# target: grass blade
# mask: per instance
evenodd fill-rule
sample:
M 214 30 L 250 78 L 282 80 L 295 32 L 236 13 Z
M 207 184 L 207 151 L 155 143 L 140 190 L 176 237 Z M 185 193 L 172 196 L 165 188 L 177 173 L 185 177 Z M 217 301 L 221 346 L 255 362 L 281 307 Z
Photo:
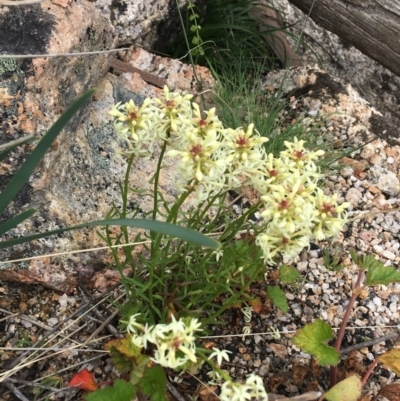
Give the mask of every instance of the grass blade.
M 90 222 L 70 227 L 50 231 L 5 241 L 0 243 L 0 250 L 16 245 L 52 235 L 59 234 L 64 232 L 87 227 L 111 225 L 126 226 L 134 227 L 157 232 L 166 235 L 177 238 L 206 247 L 214 249 L 218 249 L 220 246 L 219 242 L 204 235 L 194 230 L 188 228 L 182 227 L 168 223 L 153 220 L 135 219 L 110 219 Z
M 0 225 L 0 236 L 7 232 L 8 231 L 14 228 L 19 224 L 33 215 L 38 211 L 35 209 L 29 209 L 13 217 L 1 224 Z
M 17 147 L 28 143 L 37 139 L 38 138 L 33 135 L 29 135 L 29 136 L 24 137 L 7 143 L 2 145 L 0 145 L 0 162 L 6 158 L 9 152 L 16 148 Z

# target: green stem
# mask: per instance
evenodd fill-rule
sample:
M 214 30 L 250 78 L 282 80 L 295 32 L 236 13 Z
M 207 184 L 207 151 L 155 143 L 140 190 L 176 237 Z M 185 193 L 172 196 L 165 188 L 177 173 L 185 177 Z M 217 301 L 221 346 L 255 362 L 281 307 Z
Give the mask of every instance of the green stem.
M 255 270 L 254 274 L 250 277 L 247 281 L 248 284 L 243 284 L 240 291 L 236 293 L 223 304 L 218 310 L 218 311 L 213 314 L 206 319 L 205 318 L 204 325 L 206 326 L 212 323 L 214 319 L 221 315 L 226 310 L 230 308 L 232 304 L 236 303 L 247 290 L 254 281 L 258 274 L 258 270 Z
M 357 280 L 353 289 L 352 295 L 346 310 L 345 314 L 341 323 L 335 344 L 335 348 L 339 353 L 344 335 L 350 316 L 354 304 L 360 293 L 362 289 L 362 283 L 364 276 L 364 271 L 359 269 L 358 273 Z M 332 387 L 336 384 L 337 380 L 337 366 L 331 366 L 330 373 L 330 386 Z
M 161 261 L 159 257 L 160 253 L 160 245 L 163 235 L 159 233 L 155 232 L 150 232 L 151 243 L 150 252 L 150 257 L 151 261 L 149 264 L 149 290 L 148 295 L 151 307 L 156 310 L 154 303 L 153 290 L 157 290 L 158 286 L 154 286 L 154 282 L 156 271 L 156 267 Z M 165 141 L 161 149 L 160 155 L 157 164 L 156 171 L 153 177 L 153 206 L 152 219 L 155 220 L 157 219 L 158 207 L 158 188 L 162 164 L 167 145 L 167 141 Z

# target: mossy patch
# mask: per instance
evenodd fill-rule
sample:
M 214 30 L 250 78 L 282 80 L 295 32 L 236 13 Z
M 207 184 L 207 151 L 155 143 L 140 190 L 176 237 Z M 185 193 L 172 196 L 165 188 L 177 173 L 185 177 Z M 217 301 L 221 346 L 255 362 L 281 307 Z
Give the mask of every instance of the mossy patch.
M 16 69 L 17 65 L 15 59 L 0 59 L 0 76 L 7 72 L 12 72 Z

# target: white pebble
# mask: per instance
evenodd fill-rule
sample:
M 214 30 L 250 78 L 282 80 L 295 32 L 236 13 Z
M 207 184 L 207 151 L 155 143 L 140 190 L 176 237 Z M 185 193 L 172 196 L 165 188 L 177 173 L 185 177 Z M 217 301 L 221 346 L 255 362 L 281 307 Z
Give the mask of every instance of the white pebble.
M 387 159 L 387 163 L 392 164 L 394 163 L 394 158 L 392 157 L 388 157 Z
M 59 299 L 58 301 L 61 307 L 66 307 L 68 302 L 68 296 L 67 294 L 63 294 Z
M 386 250 L 382 252 L 382 256 L 388 259 L 393 260 L 396 258 L 396 255 L 393 253 L 387 250 Z
M 23 319 L 21 321 L 21 325 L 25 327 L 26 328 L 30 328 L 34 325 L 33 324 Z
M 382 306 L 382 302 L 380 298 L 378 297 L 374 297 L 373 299 L 373 303 L 377 306 L 379 307 Z
M 51 318 L 47 320 L 47 324 L 52 327 L 56 325 L 57 323 L 58 325 L 58 319 L 56 318 Z
M 259 335 L 255 335 L 254 338 L 255 345 L 256 344 L 258 344 L 262 339 L 263 338 Z
M 380 254 L 382 254 L 383 250 L 383 247 L 379 245 L 374 245 L 373 247 L 374 251 Z

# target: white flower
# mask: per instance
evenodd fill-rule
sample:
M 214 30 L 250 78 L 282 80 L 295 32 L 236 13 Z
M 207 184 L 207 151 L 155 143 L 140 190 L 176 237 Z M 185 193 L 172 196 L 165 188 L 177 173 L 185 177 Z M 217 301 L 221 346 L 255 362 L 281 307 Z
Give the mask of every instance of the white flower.
M 149 327 L 148 331 L 144 336 L 145 340 L 154 344 L 157 348 L 152 359 L 155 362 L 165 367 L 174 368 L 180 367 L 189 361 L 196 362 L 197 360 L 195 353 L 196 348 L 194 332 L 200 331 L 201 323 L 196 319 L 190 319 L 187 322 L 181 319 L 177 320 L 172 315 L 172 322 L 168 324 L 160 324 Z
M 262 378 L 261 377 L 254 374 L 250 374 L 247 379 L 246 382 L 246 386 L 247 384 L 250 388 L 250 393 L 253 399 L 260 400 L 268 401 L 268 396 L 265 389 Z
M 162 131 L 166 131 L 170 129 L 175 132 L 178 130 L 178 127 L 183 121 L 191 116 L 191 105 L 190 100 L 194 95 L 186 95 L 182 96 L 179 92 L 170 92 L 167 86 L 164 86 L 164 90 L 159 98 L 153 99 L 156 105 L 161 114 L 160 124 L 158 128 Z
M 221 391 L 219 396 L 221 401 L 240 401 L 251 400 L 251 396 L 249 392 L 250 388 L 248 386 L 238 383 L 227 381 L 221 387 Z
M 144 330 L 144 326 L 141 324 L 137 322 L 136 317 L 141 315 L 138 313 L 131 316 L 129 322 L 127 326 L 127 332 L 136 334 L 138 330 L 139 329 L 143 331 Z
M 217 362 L 219 366 L 220 364 L 221 366 L 223 359 L 229 362 L 229 356 L 228 354 L 233 352 L 226 350 L 220 350 L 216 348 L 213 348 L 213 352 L 209 355 L 209 359 L 211 359 L 215 357 L 217 358 Z
M 230 381 L 225 382 L 221 387 L 220 400 L 223 401 L 244 401 L 253 399 L 257 401 L 268 401 L 268 395 L 263 384 L 261 377 L 252 374 L 248 376 L 245 384 L 237 383 Z

